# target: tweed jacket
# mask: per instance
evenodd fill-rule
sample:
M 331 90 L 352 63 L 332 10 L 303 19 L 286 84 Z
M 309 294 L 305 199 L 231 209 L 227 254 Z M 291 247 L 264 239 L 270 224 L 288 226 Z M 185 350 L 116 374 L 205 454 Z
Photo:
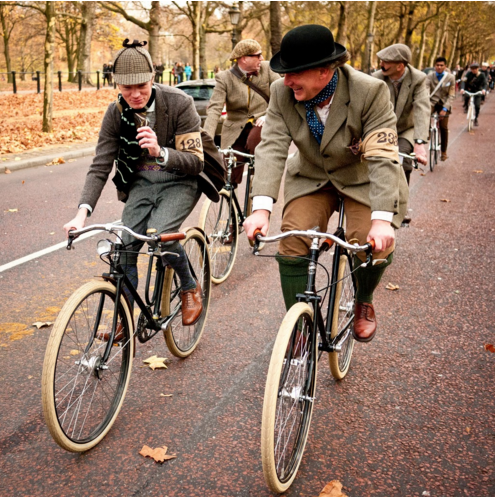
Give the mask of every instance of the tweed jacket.
M 432 94 L 439 82 L 435 71 L 431 71 L 427 76 L 427 86 L 429 90 L 431 106 L 433 106 L 439 103 L 450 111 L 455 98 L 455 78 L 453 74 L 447 72 L 447 75 L 443 81 L 442 84 L 434 94 Z
M 404 138 L 414 145 L 414 140 L 419 139 L 426 141 L 428 140 L 431 109 L 425 74 L 408 64 L 406 70 L 406 74 L 401 86 L 397 100 L 396 100 L 394 87 L 390 79 L 382 74 L 381 70 L 374 72 L 373 76 L 385 82 L 389 88 L 390 98 L 393 105 L 397 118 L 397 129 L 399 138 Z
M 227 115 L 222 127 L 221 148 L 226 148 L 232 145 L 238 138 L 249 119 L 253 118 L 255 122 L 260 117 L 265 115 L 268 104 L 258 93 L 251 89 L 229 70 L 225 70 L 216 75 L 216 85 L 207 110 L 207 117 L 204 126 L 206 132 L 213 137 L 225 103 Z M 270 97 L 270 84 L 281 77 L 269 68 L 269 62 L 263 60 L 258 76 L 253 76 L 251 81 Z
M 272 197 L 276 202 L 285 168 L 284 201 L 286 206 L 292 200 L 315 192 L 330 181 L 340 193 L 370 207 L 372 211 L 386 211 L 394 213 L 394 226 L 399 227 L 406 212 L 408 189 L 404 173 L 398 161 L 397 147 L 394 154 L 397 160 L 376 156 L 362 161 L 363 146 L 360 142 L 384 129 L 391 131 L 397 146 L 396 121 L 386 84 L 345 65 L 338 69 L 338 82 L 320 145 L 311 133 L 307 123 L 304 103 L 295 100 L 293 92 L 281 79 L 271 86 L 271 98 L 262 132 L 262 140 L 256 149 L 256 172 L 253 185 L 253 196 L 259 195 Z M 292 140 L 298 148 L 295 154 L 286 161 Z
M 159 145 L 167 148 L 169 155 L 168 163 L 163 171 L 181 175 L 201 175 L 201 181 L 211 183 L 203 172 L 203 163 L 198 156 L 187 151 L 177 150 L 175 142 L 176 135 L 183 135 L 200 131 L 201 120 L 195 108 L 192 97 L 177 89 L 155 83 L 156 92 L 155 105 L 156 124 L 155 129 Z M 117 102 L 112 102 L 108 107 L 103 120 L 99 135 L 95 156 L 88 172 L 79 205 L 87 204 L 94 208 L 111 173 L 119 151 L 119 145 L 121 114 L 117 106 Z M 124 200 L 126 196 L 118 192 L 119 199 Z M 151 174 L 162 174 L 158 171 Z

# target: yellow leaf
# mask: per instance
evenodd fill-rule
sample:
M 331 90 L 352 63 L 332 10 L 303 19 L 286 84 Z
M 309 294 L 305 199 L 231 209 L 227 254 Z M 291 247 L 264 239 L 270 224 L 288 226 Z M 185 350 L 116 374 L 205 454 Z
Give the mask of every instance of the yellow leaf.
M 165 360 L 166 362 L 167 358 L 160 358 L 155 355 L 143 361 L 143 363 L 148 364 L 149 368 L 153 370 L 157 368 L 168 368 L 165 364 Z
M 452 202 L 450 200 L 446 199 L 441 199 L 441 202 L 446 202 L 447 203 Z
M 474 172 L 478 174 L 483 173 L 483 170 L 473 170 Z
M 342 484 L 337 480 L 332 480 L 325 486 L 321 492 L 320 491 L 319 497 L 346 497 L 348 496 L 343 493 L 342 492 Z
M 73 350 L 71 350 L 70 353 L 71 356 L 76 356 L 80 354 L 80 351 L 75 349 Z
M 176 455 L 166 455 L 168 449 L 166 446 L 159 448 L 154 448 L 156 449 L 151 448 L 146 445 L 145 444 L 139 453 L 146 458 L 148 456 L 154 459 L 157 463 L 162 463 L 166 460 L 168 460 L 176 458 Z
M 18 209 L 16 208 L 14 209 L 8 209 L 8 212 L 18 212 Z
M 400 287 L 397 285 L 393 284 L 389 282 L 386 286 L 385 288 L 388 290 L 393 290 L 391 291 L 399 290 Z
M 54 324 L 52 323 L 54 322 L 36 322 L 31 325 L 37 327 L 37 329 L 43 328 L 44 327 L 48 327 Z
M 160 396 L 163 397 L 171 397 L 174 395 L 172 394 L 165 394 L 161 393 Z

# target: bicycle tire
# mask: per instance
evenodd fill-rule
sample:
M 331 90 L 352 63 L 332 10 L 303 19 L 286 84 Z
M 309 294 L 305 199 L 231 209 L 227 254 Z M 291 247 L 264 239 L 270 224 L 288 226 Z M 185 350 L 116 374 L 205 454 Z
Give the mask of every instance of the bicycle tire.
M 252 213 L 252 192 L 254 175 L 255 174 L 251 175 L 248 182 L 246 182 L 246 186 L 249 182 L 249 192 L 248 200 L 246 206 L 246 218 L 250 216 Z M 259 242 L 258 247 L 258 251 L 260 251 L 264 248 L 265 244 L 264 242 Z M 255 242 L 256 241 L 250 240 L 248 238 L 249 245 L 254 248 Z
M 310 427 L 316 386 L 317 364 L 316 340 L 312 339 L 313 321 L 313 309 L 306 303 L 296 303 L 287 313 L 280 327 L 271 356 L 264 396 L 261 435 L 261 446 L 263 473 L 266 483 L 274 493 L 281 493 L 287 490 L 294 480 L 302 459 Z
M 219 202 L 213 203 L 210 199 L 206 199 L 201 210 L 199 222 L 199 226 L 205 233 L 209 242 L 208 248 L 209 248 L 211 268 L 211 278 L 213 283 L 219 284 L 225 281 L 231 273 L 233 268 L 237 252 L 239 240 L 237 211 L 234 203 L 231 202 L 230 195 L 227 191 L 223 190 L 219 193 L 220 197 Z
M 435 147 L 436 149 L 435 142 L 435 138 L 434 140 L 435 132 L 433 128 L 431 131 L 429 150 L 429 167 L 431 172 L 433 172 L 435 165 L 435 153 L 436 155 Z
M 76 290 L 65 303 L 54 324 L 48 342 L 44 360 L 42 378 L 42 404 L 45 421 L 54 440 L 63 448 L 72 452 L 84 452 L 97 445 L 110 430 L 122 406 L 129 382 L 134 352 L 134 340 L 132 334 L 133 323 L 132 315 L 123 296 L 120 300 L 118 321 L 122 326 L 123 340 L 113 345 L 109 361 L 104 365 L 106 369 L 99 369 L 101 357 L 108 343 L 94 338 L 95 330 L 108 330 L 112 327 L 116 294 L 115 286 L 111 282 L 99 281 L 91 281 Z M 91 346 L 87 354 L 83 353 L 90 342 Z
M 468 132 L 471 132 L 473 128 L 473 111 L 471 106 L 469 106 L 468 111 L 467 117 L 468 123 Z
M 439 134 L 438 127 L 439 126 L 435 127 L 435 139 L 434 143 L 435 147 L 434 146 L 435 154 L 435 167 L 438 163 L 439 144 Z
M 199 319 L 195 324 L 188 326 L 182 324 L 182 314 L 180 310 L 181 303 L 180 288 L 180 283 L 172 267 L 166 267 L 162 295 L 162 316 L 168 316 L 172 311 L 176 310 L 175 316 L 164 331 L 165 341 L 171 353 L 176 357 L 184 358 L 190 355 L 198 345 L 204 330 L 208 313 L 211 290 L 211 283 L 210 262 L 207 244 L 203 235 L 197 228 L 187 228 L 186 233 L 186 238 L 180 242 L 184 247 L 195 275 L 201 286 L 203 297 L 203 311 Z
M 352 276 L 352 261 L 350 256 L 346 252 L 339 257 L 338 280 L 336 287 L 335 303 L 331 331 L 331 338 L 333 339 L 344 330 L 346 334 L 343 341 L 340 342 L 342 348 L 340 352 L 329 352 L 329 364 L 331 373 L 336 380 L 342 380 L 346 375 L 350 366 L 354 345 L 354 340 L 352 334 L 352 329 L 354 322 L 354 317 L 355 287 Z

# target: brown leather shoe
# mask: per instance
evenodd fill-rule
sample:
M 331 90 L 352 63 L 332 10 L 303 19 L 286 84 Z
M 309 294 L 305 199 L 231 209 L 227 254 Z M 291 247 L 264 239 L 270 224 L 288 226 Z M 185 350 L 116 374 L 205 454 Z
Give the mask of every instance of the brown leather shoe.
M 121 342 L 124 338 L 123 328 L 122 323 L 118 322 L 117 327 L 114 338 L 114 343 Z M 110 338 L 110 331 L 100 332 L 97 331 L 96 336 L 96 338 L 105 342 L 108 342 Z
M 202 297 L 202 290 L 200 285 L 198 281 L 195 289 L 192 289 L 181 293 L 181 297 L 182 305 L 181 303 L 182 315 L 182 322 L 184 326 L 193 325 L 197 322 L 201 315 L 203 310 Z
M 361 303 L 355 302 L 355 311 L 354 326 L 352 332 L 354 339 L 359 342 L 368 342 L 372 340 L 376 332 L 376 327 L 377 327 L 374 309 L 373 305 L 369 303 Z
M 441 154 L 440 160 L 443 161 L 447 160 L 448 158 L 447 153 L 443 152 Z

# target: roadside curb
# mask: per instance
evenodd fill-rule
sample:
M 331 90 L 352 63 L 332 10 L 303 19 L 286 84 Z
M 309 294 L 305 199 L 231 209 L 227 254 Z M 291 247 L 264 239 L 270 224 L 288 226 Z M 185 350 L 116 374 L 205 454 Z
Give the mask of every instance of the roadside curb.
M 61 157 L 65 160 L 79 158 L 94 155 L 96 146 L 96 144 L 92 145 L 87 145 L 82 148 L 72 150 L 68 149 L 58 149 L 56 148 L 49 152 L 47 151 L 40 151 L 36 153 L 19 154 L 14 156 L 20 157 L 20 160 L 10 159 L 6 161 L 0 161 L 0 173 L 3 173 L 7 169 L 12 172 L 28 168 L 39 166 L 44 166 L 50 163 L 55 159 Z

